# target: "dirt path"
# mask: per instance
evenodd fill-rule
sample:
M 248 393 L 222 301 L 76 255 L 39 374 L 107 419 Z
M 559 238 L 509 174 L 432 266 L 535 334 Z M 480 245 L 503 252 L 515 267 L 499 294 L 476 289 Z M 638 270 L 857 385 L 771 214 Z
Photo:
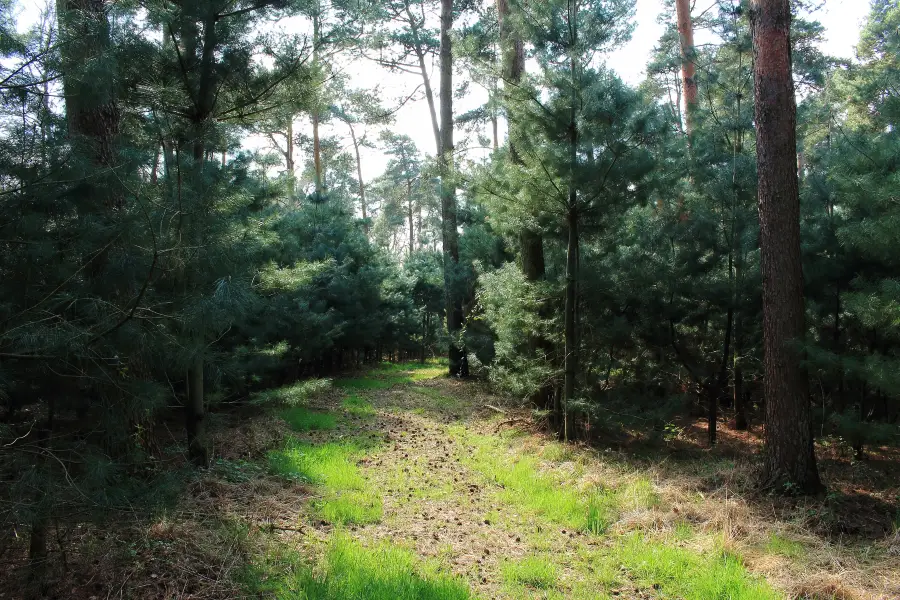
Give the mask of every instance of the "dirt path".
M 688 543 L 690 524 L 662 524 L 659 492 L 644 476 L 607 468 L 584 453 L 510 427 L 527 421 L 474 384 L 420 375 L 418 381 L 387 374 L 382 390 L 370 378 L 345 382 L 339 392 L 317 402 L 315 410 L 345 416 L 334 428 L 298 434 L 311 444 L 326 445 L 357 439 L 375 440 L 353 458 L 365 484 L 361 490 L 325 491 L 310 503 L 299 521 L 308 525 L 300 534 L 288 532 L 283 537 L 306 556 L 325 556 L 334 535 L 348 535 L 363 548 L 396 547 L 412 550 L 416 558 L 458 577 L 475 597 L 484 598 L 771 598 L 780 597 L 761 580 L 746 573 L 737 559 L 726 556 L 705 535 Z M 375 502 L 381 509 L 378 517 L 336 516 L 328 509 L 349 497 L 356 503 Z M 662 537 L 682 536 L 668 548 Z M 652 542 L 643 538 L 651 529 L 656 536 Z
M 256 588 L 277 598 L 365 599 L 398 598 L 657 598 L 745 600 L 900 597 L 886 549 L 863 560 L 850 549 L 838 549 L 797 529 L 759 515 L 721 479 L 741 470 L 725 458 L 712 456 L 684 465 L 637 461 L 621 453 L 603 452 L 556 443 L 529 428 L 527 417 L 475 384 L 440 378 L 442 368 L 383 367 L 358 379 L 339 380 L 334 391 L 283 417 L 295 426 L 294 445 L 269 459 L 274 470 L 312 484 L 310 496 L 297 513 L 282 515 L 275 534 L 281 547 L 296 550 L 307 568 L 277 561 L 265 567 L 263 581 L 281 583 Z M 400 563 L 394 579 L 381 577 Z

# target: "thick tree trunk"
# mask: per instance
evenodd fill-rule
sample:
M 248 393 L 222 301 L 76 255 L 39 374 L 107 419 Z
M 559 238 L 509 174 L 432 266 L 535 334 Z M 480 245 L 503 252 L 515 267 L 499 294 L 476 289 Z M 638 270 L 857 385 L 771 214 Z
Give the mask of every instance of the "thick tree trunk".
M 450 338 L 449 357 L 449 373 L 453 376 L 466 376 L 465 351 L 460 345 L 458 338 L 461 332 L 463 318 L 461 297 L 457 290 L 458 284 L 456 280 L 459 258 L 457 211 L 455 188 L 452 175 L 454 144 L 453 140 L 452 65 L 453 60 L 450 33 L 452 25 L 453 0 L 441 0 L 440 33 L 440 100 L 441 132 L 440 157 L 442 220 L 445 290 L 447 310 L 447 327 Z
M 111 167 L 115 162 L 117 138 L 119 134 L 120 114 L 115 97 L 114 81 L 108 77 L 98 77 L 94 74 L 84 72 L 85 65 L 100 60 L 110 47 L 110 34 L 105 9 L 105 0 L 60 0 L 59 23 L 61 32 L 72 39 L 61 47 L 64 73 L 63 84 L 69 133 L 72 138 L 87 144 L 97 164 L 106 167 Z M 120 198 L 105 198 L 106 203 L 121 202 Z
M 697 102 L 698 87 L 696 81 L 696 70 L 694 60 L 695 51 L 692 19 L 690 5 L 690 0 L 675 0 L 676 7 L 677 23 L 679 33 L 682 62 L 682 88 L 684 99 L 685 131 L 690 138 L 693 131 L 693 115 Z
M 791 17 L 789 0 L 753 0 L 751 18 L 754 56 L 761 264 L 762 276 L 766 423 L 765 440 L 767 456 L 763 482 L 767 487 L 795 493 L 816 493 L 822 488 L 815 457 L 807 376 L 801 365 L 801 357 L 795 346 L 804 338 L 804 308 L 799 219 L 799 196 L 796 163 L 796 109 L 791 67 L 790 29 Z

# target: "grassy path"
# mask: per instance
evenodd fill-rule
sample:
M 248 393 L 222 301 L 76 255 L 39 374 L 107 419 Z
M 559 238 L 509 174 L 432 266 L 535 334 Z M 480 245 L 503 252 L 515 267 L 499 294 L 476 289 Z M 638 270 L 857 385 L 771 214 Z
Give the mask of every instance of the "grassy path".
M 596 459 L 592 455 L 508 427 L 497 398 L 487 397 L 474 385 L 439 378 L 442 366 L 384 366 L 363 378 L 338 381 L 335 390 L 307 407 L 288 408 L 280 414 L 294 432 L 282 447 L 269 454 L 269 468 L 281 476 L 311 483 L 313 492 L 293 528 L 281 528 L 278 540 L 247 574 L 246 585 L 255 591 L 279 598 L 363 599 L 524 598 L 658 598 L 758 600 L 782 597 L 760 578 L 747 573 L 739 558 L 727 551 L 718 535 L 699 532 L 687 519 L 659 518 L 666 508 L 654 482 L 645 476 Z
M 278 496 L 263 498 L 265 509 L 249 521 L 254 543 L 237 580 L 246 595 L 283 600 L 432 600 L 481 598 L 745 600 L 862 600 L 900 597 L 892 546 L 856 546 L 812 535 L 801 522 L 778 520 L 735 492 L 747 488 L 730 480 L 750 473 L 724 454 L 704 454 L 678 463 L 658 453 L 642 459 L 624 452 L 601 451 L 556 443 L 532 428 L 527 417 L 474 383 L 446 379 L 442 365 L 383 365 L 358 378 L 342 379 L 310 396 L 308 383 L 269 392 L 262 400 L 290 403 L 265 428 L 276 442 L 266 457 L 263 480 L 285 482 Z

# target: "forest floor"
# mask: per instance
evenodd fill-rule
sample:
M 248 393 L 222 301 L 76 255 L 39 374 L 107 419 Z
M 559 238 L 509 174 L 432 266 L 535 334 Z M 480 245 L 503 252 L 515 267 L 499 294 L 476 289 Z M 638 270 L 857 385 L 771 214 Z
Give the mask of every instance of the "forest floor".
M 852 505 L 844 515 L 833 512 L 837 497 L 784 501 L 752 493 L 748 443 L 726 432 L 719 450 L 701 450 L 685 427 L 682 442 L 649 450 L 631 444 L 608 448 L 561 444 L 540 431 L 526 412 L 490 393 L 480 384 L 443 378 L 443 365 L 383 365 L 356 378 L 343 378 L 305 404 L 251 415 L 233 415 L 217 429 L 214 465 L 188 483 L 177 508 L 147 523 L 138 520 L 116 532 L 84 531 L 81 545 L 94 550 L 69 557 L 74 564 L 92 555 L 91 563 L 73 569 L 58 597 L 113 598 L 258 598 L 338 600 L 436 600 L 474 598 L 753 600 L 782 598 L 835 599 L 900 599 L 900 542 L 895 513 L 888 515 L 888 531 L 866 521 L 879 512 Z M 898 489 L 883 485 L 878 494 L 896 499 Z M 293 397 L 290 386 L 281 391 L 286 399 Z

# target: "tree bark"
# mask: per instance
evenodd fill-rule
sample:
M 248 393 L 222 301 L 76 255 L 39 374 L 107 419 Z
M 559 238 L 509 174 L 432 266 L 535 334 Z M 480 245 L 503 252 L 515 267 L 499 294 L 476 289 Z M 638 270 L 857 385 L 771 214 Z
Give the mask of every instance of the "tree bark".
M 447 309 L 447 327 L 450 338 L 448 355 L 449 361 L 449 372 L 451 376 L 466 376 L 465 351 L 460 345 L 457 337 L 461 334 L 463 317 L 461 297 L 457 289 L 457 276 L 459 257 L 457 210 L 455 185 L 452 179 L 454 143 L 453 141 L 452 64 L 453 59 L 450 32 L 452 27 L 453 0 L 441 0 L 440 29 L 440 114 L 441 120 L 439 161 L 441 180 L 441 195 L 445 293 Z
M 682 63 L 682 88 L 684 100 L 685 122 L 685 133 L 690 137 L 693 131 L 693 115 L 697 102 L 698 87 L 696 81 L 696 70 L 694 60 L 695 51 L 692 19 L 690 5 L 690 0 L 675 0 L 676 6 L 677 23 L 679 34 Z
M 800 238 L 798 177 L 796 167 L 796 108 L 791 66 L 790 30 L 791 14 L 788 0 L 753 0 L 751 17 L 754 57 L 761 264 L 762 275 L 764 376 L 766 427 L 765 431 L 766 457 L 763 482 L 766 487 L 793 493 L 817 493 L 822 487 L 816 464 L 807 376 L 801 364 L 801 356 L 794 346 L 803 339 L 805 327 Z

